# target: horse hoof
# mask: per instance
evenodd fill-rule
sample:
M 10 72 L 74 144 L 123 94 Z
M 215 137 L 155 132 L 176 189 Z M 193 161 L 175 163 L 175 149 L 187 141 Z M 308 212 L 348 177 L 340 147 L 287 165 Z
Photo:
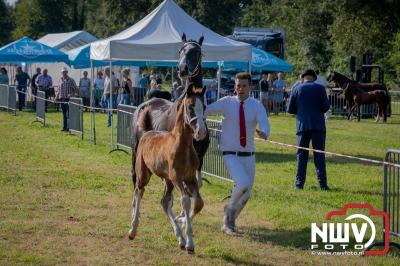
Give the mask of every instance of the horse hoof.
M 187 249 L 186 248 L 185 245 L 180 245 L 180 249 L 183 250 Z
M 189 255 L 190 254 L 194 254 L 195 252 L 194 247 L 186 247 L 186 249 Z
M 129 232 L 128 237 L 130 240 L 134 240 L 134 239 L 136 235 L 136 231 L 134 232 L 133 233 L 132 228 Z

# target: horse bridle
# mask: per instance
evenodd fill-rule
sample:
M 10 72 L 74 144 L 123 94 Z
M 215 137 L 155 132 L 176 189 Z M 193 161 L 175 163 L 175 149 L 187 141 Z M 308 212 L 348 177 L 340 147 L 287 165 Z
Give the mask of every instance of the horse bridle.
M 194 117 L 190 117 L 188 113 L 188 110 L 187 105 L 185 99 L 183 99 L 184 109 L 184 115 L 185 123 L 187 123 L 190 127 L 192 122 L 198 120 L 198 118 L 196 114 Z
M 200 72 L 200 68 L 202 60 L 202 54 L 201 54 L 196 65 L 196 66 L 192 72 L 189 71 L 188 76 L 188 78 L 192 78 L 198 76 Z M 189 41 L 187 43 L 186 41 L 179 51 L 179 55 L 181 55 L 182 51 L 184 51 L 184 48 L 189 44 L 191 44 L 197 46 L 201 51 L 201 47 L 197 42 Z

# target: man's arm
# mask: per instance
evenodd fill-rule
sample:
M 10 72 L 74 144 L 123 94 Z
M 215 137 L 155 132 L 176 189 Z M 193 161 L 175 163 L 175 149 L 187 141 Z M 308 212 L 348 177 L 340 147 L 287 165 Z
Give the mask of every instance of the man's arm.
M 289 104 L 288 102 L 287 112 L 291 114 L 297 114 L 296 96 L 297 92 L 297 87 L 296 87 L 292 89 L 291 94 L 289 98 Z
M 257 130 L 256 128 L 256 131 L 259 137 L 265 139 L 267 139 L 270 133 L 270 126 L 266 111 L 263 105 L 259 103 L 257 106 L 257 112 L 256 117 L 258 124 L 259 129 Z
M 322 87 L 321 92 L 321 110 L 324 114 L 325 113 L 329 110 L 330 106 L 329 100 L 327 96 L 326 89 L 321 86 Z
M 224 109 L 227 99 L 227 97 L 224 97 L 211 104 L 206 106 L 205 114 L 204 114 L 206 118 L 209 115 L 215 115 L 220 114 L 224 115 Z

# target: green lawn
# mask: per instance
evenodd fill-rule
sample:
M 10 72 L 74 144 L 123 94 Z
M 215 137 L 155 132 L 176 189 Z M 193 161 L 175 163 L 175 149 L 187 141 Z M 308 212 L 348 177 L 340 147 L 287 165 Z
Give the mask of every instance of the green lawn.
M 205 184 L 201 191 L 206 205 L 193 224 L 196 255 L 189 255 L 179 249 L 170 224 L 159 203 L 163 192 L 163 187 L 159 178 L 153 177 L 145 192 L 141 207 L 141 215 L 137 238 L 131 242 L 127 238 L 131 217 L 132 186 L 130 176 L 130 156 L 123 153 L 107 154 L 110 149 L 110 130 L 106 128 L 106 114 L 96 115 L 97 145 L 89 144 L 89 116 L 85 113 L 85 134 L 83 142 L 79 137 L 61 132 L 61 114 L 53 112 L 48 114 L 47 126 L 43 127 L 38 123 L 31 123 L 34 119 L 33 113 L 18 112 L 16 117 L 0 111 L 0 265 L 44 265 L 63 264 L 96 265 L 100 264 L 119 265 L 129 264 L 180 265 L 210 265 L 231 264 L 254 265 L 309 265 L 313 264 L 334 265 L 399 265 L 399 256 L 392 252 L 384 257 L 344 257 L 312 256 L 310 250 L 310 224 L 323 222 L 327 213 L 340 208 L 346 203 L 369 203 L 378 209 L 382 208 L 383 167 L 337 158 L 327 157 L 328 180 L 332 192 L 319 192 L 313 164 L 309 164 L 308 177 L 304 191 L 295 191 L 293 187 L 295 170 L 295 151 L 266 143 L 257 142 L 257 168 L 256 179 L 251 199 L 237 222 L 242 236 L 236 237 L 224 236 L 220 231 L 224 203 L 219 201 L 230 192 L 230 184 L 210 177 L 211 185 Z M 376 124 L 371 120 L 363 120 L 359 123 L 346 121 L 340 118 L 332 118 L 328 123 L 327 150 L 352 155 L 382 160 L 387 148 L 400 148 L 400 116 L 389 118 L 389 124 Z M 287 143 L 295 143 L 295 120 L 289 115 L 271 116 L 271 139 Z M 175 201 L 176 213 L 181 206 L 176 194 Z

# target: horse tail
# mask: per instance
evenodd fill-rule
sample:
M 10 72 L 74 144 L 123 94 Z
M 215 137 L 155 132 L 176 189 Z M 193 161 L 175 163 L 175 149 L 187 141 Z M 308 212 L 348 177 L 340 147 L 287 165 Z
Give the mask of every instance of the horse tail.
M 152 126 L 152 118 L 149 110 L 147 109 L 145 109 L 141 114 L 138 120 L 138 127 L 144 132 L 145 132 L 149 131 L 153 129 Z

